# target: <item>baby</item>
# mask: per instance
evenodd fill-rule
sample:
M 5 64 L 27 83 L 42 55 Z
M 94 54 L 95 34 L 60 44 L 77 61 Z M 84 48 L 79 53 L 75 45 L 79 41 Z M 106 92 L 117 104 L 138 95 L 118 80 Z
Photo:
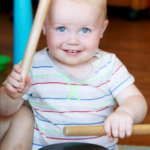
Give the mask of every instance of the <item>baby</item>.
M 0 136 L 3 140 L 1 144 L 3 149 L 8 148 L 8 142 L 14 146 L 17 145 L 16 139 L 19 139 L 18 145 L 20 144 L 23 149 L 30 149 L 33 130 L 33 117 L 28 107 L 22 106 L 25 100 L 28 100 L 31 106 L 34 116 L 34 132 L 32 150 L 36 150 L 47 145 L 66 142 L 77 142 L 90 143 L 103 146 L 111 150 L 118 150 L 117 144 L 118 138 L 130 137 L 132 130 L 132 125 L 139 123 L 143 120 L 147 111 L 147 106 L 144 97 L 134 84 L 134 78 L 127 70 L 120 60 L 114 54 L 98 49 L 100 41 L 108 24 L 108 20 L 106 20 L 106 0 L 52 0 L 49 11 L 47 15 L 45 23 L 43 27 L 43 34 L 46 35 L 47 43 L 48 48 L 43 49 L 35 54 L 29 76 L 25 79 L 26 85 L 24 88 L 21 83 L 23 80 L 20 74 L 21 73 L 21 69 L 20 65 L 15 65 L 13 70 L 5 82 L 5 85 L 1 89 L 1 116 L 3 116 L 2 126 L 3 132 Z M 99 125 L 103 125 L 107 134 L 106 136 L 65 137 L 63 134 L 63 126 L 72 126 Z M 120 106 L 114 111 L 114 108 L 118 105 Z M 17 91 L 22 89 L 23 93 Z

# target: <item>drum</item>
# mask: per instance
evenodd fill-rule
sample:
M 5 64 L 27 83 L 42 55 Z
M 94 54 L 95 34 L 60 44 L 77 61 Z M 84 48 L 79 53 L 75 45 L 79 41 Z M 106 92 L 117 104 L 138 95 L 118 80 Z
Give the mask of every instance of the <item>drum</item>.
M 101 146 L 95 145 L 94 144 L 82 143 L 73 142 L 71 143 L 63 143 L 51 145 L 44 147 L 38 150 L 107 150 L 107 149 Z

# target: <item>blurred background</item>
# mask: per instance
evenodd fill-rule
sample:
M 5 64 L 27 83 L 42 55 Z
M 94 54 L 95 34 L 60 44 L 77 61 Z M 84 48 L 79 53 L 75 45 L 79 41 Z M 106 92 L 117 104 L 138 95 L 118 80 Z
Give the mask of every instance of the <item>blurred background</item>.
M 135 77 L 135 84 L 141 91 L 145 97 L 147 101 L 149 109 L 146 117 L 142 123 L 145 124 L 150 124 L 150 0 L 108 0 L 108 19 L 110 23 L 99 46 L 102 49 L 106 51 L 115 53 L 126 66 L 131 74 Z M 0 0 L 0 54 L 10 56 L 12 60 L 3 71 L 0 71 L 0 84 L 2 84 L 12 69 L 13 63 L 13 4 L 13 0 Z M 120 144 L 135 145 L 150 146 L 150 135 L 141 135 L 137 136 L 134 135 L 129 138 L 124 139 L 119 141 Z M 42 34 L 39 42 L 37 50 L 43 49 L 46 45 L 45 38 Z M 35 13 L 37 8 L 37 0 L 32 0 L 33 12 L 33 17 Z

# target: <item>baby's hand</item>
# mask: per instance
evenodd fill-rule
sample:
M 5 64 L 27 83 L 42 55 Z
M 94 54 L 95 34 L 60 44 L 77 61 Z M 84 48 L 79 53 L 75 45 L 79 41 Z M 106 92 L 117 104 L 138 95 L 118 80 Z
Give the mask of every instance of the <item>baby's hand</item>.
M 114 138 L 124 138 L 125 136 L 129 137 L 130 136 L 132 132 L 132 128 L 133 120 L 132 118 L 127 112 L 119 110 L 116 110 L 115 112 L 108 116 L 106 120 L 105 121 L 104 126 L 106 133 L 108 136 L 110 142 L 113 141 Z
M 7 78 L 5 82 L 5 89 L 7 93 L 11 98 L 16 99 L 20 98 L 23 95 L 28 91 L 31 86 L 32 82 L 32 79 L 28 77 L 25 80 L 25 84 L 26 84 L 24 87 L 23 82 L 24 82 L 22 77 L 21 76 L 21 69 L 20 65 L 15 65 L 13 68 L 13 70 Z M 18 92 L 19 90 L 23 92 Z

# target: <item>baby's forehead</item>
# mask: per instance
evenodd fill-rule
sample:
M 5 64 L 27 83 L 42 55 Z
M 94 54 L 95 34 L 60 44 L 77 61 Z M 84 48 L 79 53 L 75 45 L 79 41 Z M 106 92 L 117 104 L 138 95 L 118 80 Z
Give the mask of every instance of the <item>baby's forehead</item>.
M 102 14 L 106 15 L 106 7 L 107 3 L 106 5 L 106 0 L 51 0 L 51 4 L 48 12 L 48 16 L 49 14 L 50 16 L 55 14 L 61 12 L 61 10 L 65 10 L 64 9 L 69 7 L 72 8 L 76 5 L 77 6 L 75 11 L 78 11 L 80 6 L 80 8 L 82 7 L 83 9 L 87 7 L 88 6 L 90 12 L 91 9 L 89 8 L 94 8 L 94 10 L 95 14 L 96 12 L 100 13 L 104 13 Z M 95 9 L 96 6 L 97 9 Z M 73 8 L 72 11 L 74 10 Z

